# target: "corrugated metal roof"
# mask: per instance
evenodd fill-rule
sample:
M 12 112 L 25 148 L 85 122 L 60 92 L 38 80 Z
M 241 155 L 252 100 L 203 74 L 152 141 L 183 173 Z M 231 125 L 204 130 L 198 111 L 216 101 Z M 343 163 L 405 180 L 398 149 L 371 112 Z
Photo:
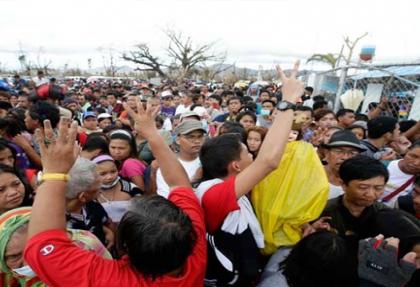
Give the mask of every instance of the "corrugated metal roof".
M 413 65 L 411 66 L 395 66 L 382 69 L 386 71 L 377 70 L 373 70 L 366 73 L 364 73 L 350 77 L 354 80 L 359 80 L 365 78 L 372 78 L 389 77 L 390 73 L 395 74 L 399 76 L 403 76 L 420 75 L 420 65 Z

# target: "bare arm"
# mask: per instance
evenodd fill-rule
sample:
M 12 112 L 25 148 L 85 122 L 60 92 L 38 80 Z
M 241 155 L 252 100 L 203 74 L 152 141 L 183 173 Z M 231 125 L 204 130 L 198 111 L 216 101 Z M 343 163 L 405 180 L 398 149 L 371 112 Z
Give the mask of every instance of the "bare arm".
M 65 230 L 66 225 L 65 212 L 65 197 L 66 181 L 47 181 L 42 183 L 37 189 L 28 230 L 28 238 L 29 238 L 41 232 L 54 229 L 60 229 Z M 36 135 L 38 143 L 41 149 L 41 155 L 44 174 L 55 173 L 67 174 L 73 165 L 76 158 L 75 147 L 77 132 L 77 123 L 73 123 L 69 129 L 68 125 L 68 121 L 62 119 L 60 122 L 58 138 L 51 143 L 48 147 L 45 144 L 44 137 L 51 139 L 54 135 L 49 119 L 44 122 L 45 137 L 38 129 Z
M 253 163 L 237 175 L 235 182 L 235 191 L 238 198 L 247 193 L 257 184 L 272 171 L 277 168 L 279 164 L 288 140 L 294 114 L 293 110 L 289 110 L 285 111 L 278 111 L 276 115 L 272 126 L 269 130 L 260 149 L 257 157 Z M 282 86 L 283 100 L 293 103 L 296 103 L 298 99 L 302 94 L 303 90 L 303 83 L 296 79 L 297 74 L 298 72 L 299 62 L 296 62 L 290 77 L 286 77 L 280 67 L 277 67 L 278 72 L 283 84 Z
M 143 109 L 143 105 L 137 101 L 137 113 L 132 110 L 128 105 L 124 103 L 124 107 L 137 124 L 138 130 L 137 130 L 148 142 L 161 170 L 163 177 L 170 188 L 171 189 L 182 186 L 183 187 L 191 187 L 188 177 L 184 169 L 173 152 L 166 144 L 160 134 L 159 134 L 155 125 L 155 118 L 159 109 L 159 107 L 153 109 L 149 104 L 146 110 Z

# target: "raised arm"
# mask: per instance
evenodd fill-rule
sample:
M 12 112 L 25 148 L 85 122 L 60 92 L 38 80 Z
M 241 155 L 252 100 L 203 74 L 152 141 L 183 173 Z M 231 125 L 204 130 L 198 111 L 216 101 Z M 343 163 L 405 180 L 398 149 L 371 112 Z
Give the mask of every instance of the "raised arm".
M 278 167 L 285 147 L 287 143 L 294 115 L 294 111 L 291 109 L 284 111 L 277 111 L 274 121 L 265 138 L 257 157 L 253 163 L 237 175 L 235 182 L 235 191 L 238 198 L 247 193 L 266 176 L 272 171 Z M 296 62 L 289 78 L 287 77 L 279 66 L 277 66 L 277 71 L 279 76 L 282 81 L 282 87 L 283 101 L 286 101 L 295 104 L 302 94 L 303 92 L 303 83 L 296 78 L 298 73 L 299 62 Z
M 32 211 L 28 233 L 29 238 L 41 232 L 54 229 L 60 229 L 64 230 L 66 226 L 65 211 L 65 202 L 66 176 L 73 165 L 77 155 L 75 151 L 75 147 L 77 132 L 77 122 L 72 123 L 69 128 L 69 120 L 61 119 L 59 126 L 59 133 L 57 138 L 55 138 L 51 124 L 49 120 L 44 121 L 44 134 L 38 129 L 36 132 L 36 139 L 40 147 L 43 171 L 45 181 L 38 187 Z M 47 147 L 45 144 L 45 137 L 50 143 Z
M 137 100 L 137 112 L 133 111 L 125 102 L 124 107 L 129 114 L 131 118 L 135 120 L 137 132 L 139 132 L 148 142 L 154 155 L 157 160 L 163 176 L 170 189 L 173 189 L 177 187 L 191 187 L 191 185 L 184 169 L 178 160 L 176 156 L 171 150 L 167 144 L 165 144 L 164 140 L 158 132 L 155 123 L 155 119 L 160 107 L 152 108 L 149 104 L 146 110 L 144 110 L 143 105 Z

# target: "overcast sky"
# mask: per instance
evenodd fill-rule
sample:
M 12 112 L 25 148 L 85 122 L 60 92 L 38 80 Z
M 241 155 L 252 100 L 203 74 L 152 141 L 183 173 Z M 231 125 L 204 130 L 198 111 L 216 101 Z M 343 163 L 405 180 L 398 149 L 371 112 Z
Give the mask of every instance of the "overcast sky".
M 164 57 L 164 50 L 168 42 L 162 30 L 169 26 L 190 36 L 197 43 L 206 43 L 216 41 L 218 50 L 227 50 L 230 62 L 234 62 L 239 66 L 257 67 L 261 65 L 270 67 L 275 63 L 287 64 L 298 58 L 304 59 L 315 53 L 339 52 L 344 34 L 354 38 L 366 32 L 370 35 L 361 41 L 357 53 L 362 45 L 376 44 L 376 61 L 387 62 L 420 60 L 420 23 L 418 14 L 420 10 L 420 1 L 400 0 L 396 1 L 386 0 L 379 1 L 367 0 L 221 0 L 117 0 L 0 0 L 0 29 L 1 33 L 0 48 L 0 61 L 2 65 L 14 68 L 18 67 L 17 55 L 20 47 L 35 61 L 38 53 L 41 61 L 52 60 L 54 67 L 63 67 L 66 63 L 71 67 L 87 68 L 87 59 L 92 57 L 92 67 L 102 67 L 101 53 L 97 51 L 99 47 L 112 47 L 119 51 L 127 50 L 137 43 L 148 43 L 156 54 Z

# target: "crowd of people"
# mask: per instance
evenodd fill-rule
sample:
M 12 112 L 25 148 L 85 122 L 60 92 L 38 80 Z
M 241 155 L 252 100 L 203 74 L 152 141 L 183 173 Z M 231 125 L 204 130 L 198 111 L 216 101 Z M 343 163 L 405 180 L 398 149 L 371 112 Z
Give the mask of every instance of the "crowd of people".
M 79 82 L 49 79 L 41 72 L 29 82 L 16 75 L 13 84 L 0 91 L 0 286 L 22 286 L 279 286 L 301 287 L 314 286 L 420 286 L 420 121 L 395 119 L 386 98 L 371 104 L 367 114 L 344 108 L 332 112 L 327 100 L 297 79 L 299 63 L 287 74 L 278 66 L 277 70 L 281 84 L 244 90 L 226 85 L 213 87 L 171 82 L 156 86 L 146 82 L 131 84 L 108 81 Z M 299 240 L 295 245 L 279 246 L 273 254 L 263 254 L 267 234 L 254 210 L 251 195 L 255 187 L 279 166 L 285 151 L 292 142 L 305 142 L 316 153 L 321 173 L 329 182 L 328 196 L 323 201 L 324 208 L 315 219 L 298 226 Z M 287 190 L 289 194 L 306 192 L 306 190 Z

